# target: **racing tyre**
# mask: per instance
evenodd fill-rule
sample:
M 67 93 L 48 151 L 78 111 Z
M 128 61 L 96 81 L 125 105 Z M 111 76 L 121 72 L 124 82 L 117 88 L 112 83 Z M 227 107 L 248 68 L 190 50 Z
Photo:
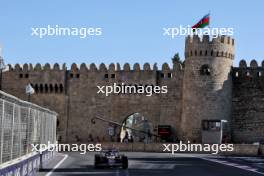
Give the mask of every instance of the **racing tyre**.
M 95 155 L 94 162 L 94 168 L 99 168 L 100 158 L 100 156 L 99 155 Z
M 122 159 L 122 167 L 123 169 L 127 169 L 128 167 L 128 158 L 125 156 L 123 156 Z

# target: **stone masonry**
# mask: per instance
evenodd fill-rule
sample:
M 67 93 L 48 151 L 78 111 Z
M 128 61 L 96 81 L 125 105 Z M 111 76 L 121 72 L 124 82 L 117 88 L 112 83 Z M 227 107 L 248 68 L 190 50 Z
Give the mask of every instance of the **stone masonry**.
M 230 139 L 234 142 L 252 142 L 264 140 L 264 61 L 260 67 L 254 59 L 251 63 L 249 68 L 243 59 L 238 67 L 232 67 L 235 52 L 234 47 L 234 39 L 224 36 L 209 40 L 209 36 L 197 37 L 186 37 L 185 50 L 185 59 L 184 64 L 174 62 L 172 68 L 165 62 L 159 70 L 155 64 L 152 68 L 148 62 L 141 66 L 136 63 L 132 67 L 128 64 L 124 64 L 123 68 L 118 64 L 111 64 L 107 67 L 103 62 L 98 68 L 94 63 L 88 66 L 83 62 L 79 67 L 74 62 L 69 69 L 64 65 L 55 64 L 35 65 L 29 64 L 9 66 L 9 70 L 3 73 L 3 90 L 27 101 L 28 97 L 25 93 L 25 86 L 30 83 L 36 92 L 30 97 L 30 101 L 58 112 L 58 136 L 65 142 L 89 142 L 91 135 L 95 140 L 108 141 L 112 140 L 108 135 L 108 123 L 101 122 L 91 123 L 96 114 L 101 114 L 104 118 L 121 123 L 130 115 L 137 112 L 143 115 L 151 124 L 154 130 L 159 125 L 171 125 L 175 139 L 182 140 L 201 141 L 201 120 L 210 119 L 228 120 Z M 132 85 L 168 85 L 168 94 L 155 94 L 149 96 L 134 94 L 113 94 L 109 96 L 102 94 L 97 94 L 97 85 L 111 85 L 114 83 Z M 116 137 L 121 129 L 116 128 Z

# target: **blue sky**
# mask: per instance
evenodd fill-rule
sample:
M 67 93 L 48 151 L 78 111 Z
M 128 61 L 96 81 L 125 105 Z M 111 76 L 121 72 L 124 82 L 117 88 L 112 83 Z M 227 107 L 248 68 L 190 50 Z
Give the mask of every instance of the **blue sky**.
M 122 64 L 127 62 L 132 64 L 138 62 L 141 64 L 148 62 L 152 64 L 156 62 L 160 65 L 164 62 L 171 63 L 171 57 L 178 51 L 183 59 L 184 47 L 184 36 L 179 36 L 173 39 L 163 36 L 163 27 L 174 27 L 192 25 L 196 22 L 209 11 L 211 12 L 211 27 L 234 27 L 234 37 L 236 41 L 236 56 L 234 65 L 238 64 L 239 60 L 246 59 L 248 63 L 254 58 L 260 64 L 264 58 L 264 49 L 263 45 L 264 37 L 263 31 L 264 25 L 264 0 L 239 1 L 221 0 L 222 1 L 199 0 L 178 1 L 174 0 L 148 0 L 120 1 L 116 0 L 108 1 L 99 0 L 95 1 L 85 0 L 56 0 L 50 0 L 40 1 L 30 0 L 26 1 L 16 0 L 6 0 L 1 2 L 0 15 L 0 42 L 3 47 L 3 55 L 5 62 L 13 64 L 18 63 L 22 64 L 25 63 L 62 63 L 66 62 L 69 67 L 72 62 L 80 63 L 84 62 L 88 64 L 93 62 L 97 64 L 103 62 L 107 64 L 118 62 Z M 103 30 L 103 36 L 81 39 L 75 36 L 54 37 L 48 37 L 41 39 L 35 36 L 31 36 L 31 27 L 45 27 L 48 25 L 58 25 L 64 27 L 101 27 Z

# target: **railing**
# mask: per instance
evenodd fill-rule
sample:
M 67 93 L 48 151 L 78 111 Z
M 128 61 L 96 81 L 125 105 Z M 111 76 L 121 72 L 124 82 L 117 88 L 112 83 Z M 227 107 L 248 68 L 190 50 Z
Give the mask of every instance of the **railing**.
M 28 154 L 32 153 L 32 148 L 31 144 L 48 144 L 48 140 L 51 143 L 55 143 L 56 139 L 56 128 L 57 114 L 54 112 L 47 109 L 41 107 L 29 102 L 23 101 L 13 96 L 0 91 L 0 164 L 10 161 Z

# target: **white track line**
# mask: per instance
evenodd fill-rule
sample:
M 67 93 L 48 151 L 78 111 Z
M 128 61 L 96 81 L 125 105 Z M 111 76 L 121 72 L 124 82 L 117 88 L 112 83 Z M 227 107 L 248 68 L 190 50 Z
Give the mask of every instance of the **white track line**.
M 258 173 L 256 174 L 264 175 L 264 173 L 262 172 L 257 171 L 257 169 L 253 168 L 252 168 L 249 166 L 241 165 L 233 163 L 226 161 L 221 161 L 217 159 L 213 159 L 202 157 L 198 157 L 198 158 L 208 161 L 221 164 L 224 165 L 233 167 L 237 168 L 251 172 Z
M 45 175 L 46 176 L 50 176 L 56 168 L 57 168 L 67 159 L 68 155 L 66 153 L 64 157 L 58 164 L 57 162 L 57 166 L 56 164 L 54 168 L 53 166 L 53 168 L 50 172 Z
M 116 169 L 116 176 L 119 176 L 119 169 Z

